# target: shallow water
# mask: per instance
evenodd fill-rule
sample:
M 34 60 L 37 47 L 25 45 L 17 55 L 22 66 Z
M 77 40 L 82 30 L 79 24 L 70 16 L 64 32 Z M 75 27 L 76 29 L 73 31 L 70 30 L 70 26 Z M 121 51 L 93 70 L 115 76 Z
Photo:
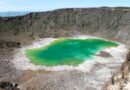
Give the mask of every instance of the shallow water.
M 62 39 L 56 40 L 51 43 L 48 45 L 44 47 L 34 49 L 30 49 L 26 50 L 26 55 L 32 62 L 33 63 L 37 65 L 53 66 L 60 65 L 71 65 L 75 66 L 82 63 L 86 60 L 91 60 L 91 58 L 93 58 L 96 54 L 97 53 L 106 48 L 113 47 L 115 47 L 119 45 L 115 42 L 108 41 L 100 39 L 93 38 L 89 38 L 87 39 Z

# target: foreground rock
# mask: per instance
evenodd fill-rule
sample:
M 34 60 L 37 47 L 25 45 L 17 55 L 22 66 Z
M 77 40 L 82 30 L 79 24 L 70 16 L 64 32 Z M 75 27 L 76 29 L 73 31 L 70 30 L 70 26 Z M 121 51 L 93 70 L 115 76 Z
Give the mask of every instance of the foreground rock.
M 112 76 L 111 80 L 107 83 L 104 89 L 105 90 L 130 90 L 130 51 L 128 55 L 127 54 L 127 59 L 123 64 L 120 70 Z
M 0 82 L 0 89 L 7 90 L 21 90 L 17 88 L 18 84 L 13 83 L 9 82 Z

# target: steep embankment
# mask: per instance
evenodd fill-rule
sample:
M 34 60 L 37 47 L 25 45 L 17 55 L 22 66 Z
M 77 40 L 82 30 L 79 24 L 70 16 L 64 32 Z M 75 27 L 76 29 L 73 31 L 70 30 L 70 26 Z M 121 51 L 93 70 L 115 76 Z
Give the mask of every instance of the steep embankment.
M 107 38 L 107 39 L 118 40 L 124 43 L 130 43 L 130 42 L 128 42 L 130 39 L 129 35 L 130 33 L 130 25 L 129 27 L 130 21 L 130 9 L 128 8 L 93 8 L 83 9 L 77 8 L 73 9 L 72 8 L 68 9 L 61 9 L 53 11 L 44 12 L 38 13 L 32 13 L 25 16 L 9 18 L 0 18 L 0 40 L 8 41 L 21 42 L 25 42 L 31 39 L 31 40 L 40 37 L 60 37 L 71 36 L 79 34 L 88 34 L 97 36 Z

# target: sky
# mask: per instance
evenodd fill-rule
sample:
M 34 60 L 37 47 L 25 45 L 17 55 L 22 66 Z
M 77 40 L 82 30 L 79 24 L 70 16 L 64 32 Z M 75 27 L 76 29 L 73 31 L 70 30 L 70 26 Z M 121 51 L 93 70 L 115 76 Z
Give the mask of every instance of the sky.
M 112 7 L 119 6 L 125 6 L 129 7 L 130 5 L 130 0 L 0 0 L 0 12 L 13 11 L 45 11 L 57 9 L 62 8 L 80 8 L 95 7 L 108 6 Z

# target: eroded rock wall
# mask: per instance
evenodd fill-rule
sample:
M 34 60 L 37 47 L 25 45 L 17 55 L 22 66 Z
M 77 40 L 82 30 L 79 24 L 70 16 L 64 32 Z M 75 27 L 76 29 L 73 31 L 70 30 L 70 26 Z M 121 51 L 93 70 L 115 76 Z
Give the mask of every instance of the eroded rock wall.
M 51 37 L 65 37 L 82 34 L 93 35 L 109 39 L 116 40 L 128 44 L 130 39 L 130 35 L 129 37 L 130 31 L 130 9 L 128 8 L 87 8 L 89 9 L 81 8 L 83 9 L 77 8 L 72 8 L 68 9 L 61 9 L 52 11 L 36 13 L 32 13 L 25 16 L 16 17 L 8 18 L 0 18 L 0 40 L 9 41 L 13 41 L 28 42 L 28 40 L 32 40 L 36 38 Z

